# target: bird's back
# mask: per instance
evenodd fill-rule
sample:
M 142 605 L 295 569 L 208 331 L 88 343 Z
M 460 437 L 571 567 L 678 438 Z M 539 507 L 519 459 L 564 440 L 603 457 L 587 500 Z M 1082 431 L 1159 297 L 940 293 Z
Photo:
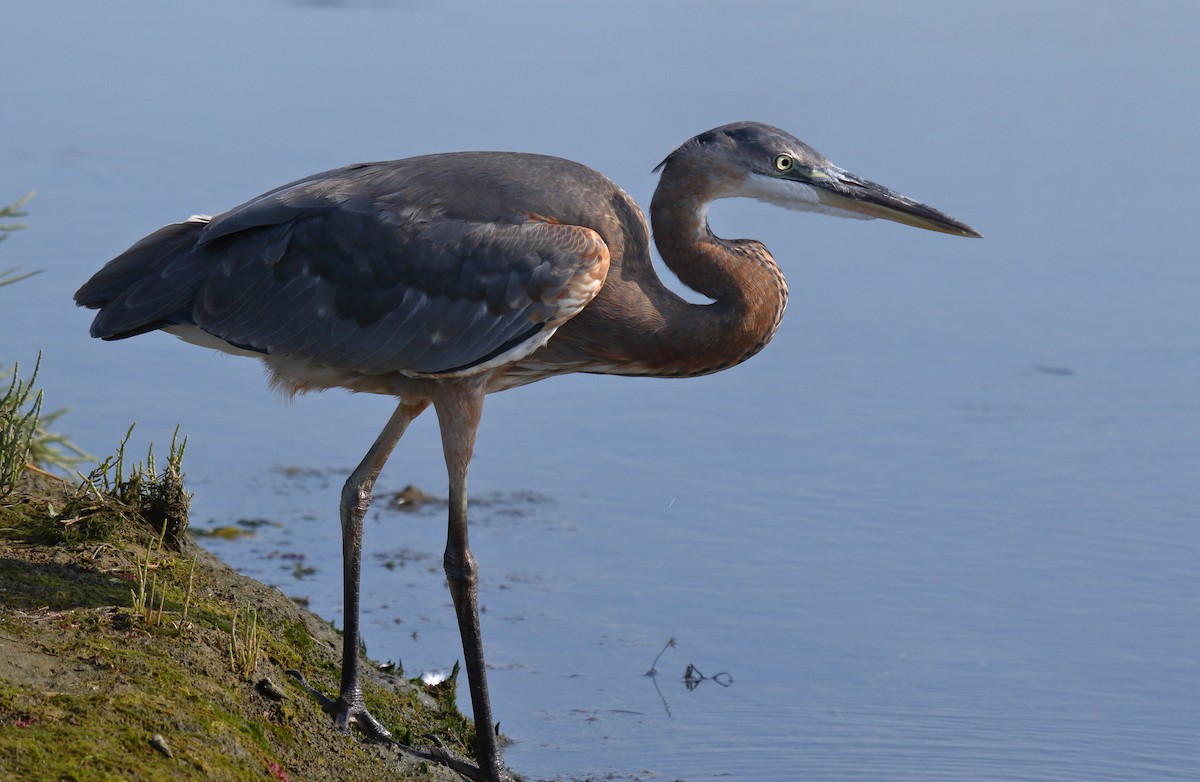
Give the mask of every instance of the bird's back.
M 368 374 L 443 375 L 467 374 L 521 357 L 542 346 L 557 327 L 580 311 L 599 291 L 608 269 L 610 243 L 623 247 L 631 233 L 645 243 L 645 225 L 639 209 L 608 179 L 581 164 L 542 155 L 477 152 L 444 154 L 345 167 L 293 181 L 212 218 L 195 218 L 159 229 L 104 267 L 76 293 L 77 304 L 99 310 L 91 330 L 94 337 L 117 339 L 165 328 L 182 334 L 197 328 L 217 346 Z

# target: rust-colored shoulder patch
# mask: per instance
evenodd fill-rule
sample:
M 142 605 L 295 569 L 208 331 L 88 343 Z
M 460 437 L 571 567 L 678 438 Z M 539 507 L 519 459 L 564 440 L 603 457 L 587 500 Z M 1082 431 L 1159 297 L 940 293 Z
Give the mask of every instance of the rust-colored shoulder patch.
M 610 263 L 609 248 L 597 232 L 585 226 L 552 221 L 544 224 L 539 233 L 544 233 L 547 242 L 578 260 L 571 278 L 557 293 L 557 313 L 550 323 L 555 327 L 578 314 L 599 292 L 606 279 Z

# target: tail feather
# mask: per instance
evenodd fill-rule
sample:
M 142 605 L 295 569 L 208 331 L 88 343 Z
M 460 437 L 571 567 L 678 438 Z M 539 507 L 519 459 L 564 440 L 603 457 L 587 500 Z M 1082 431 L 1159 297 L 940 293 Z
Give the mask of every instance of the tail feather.
M 197 249 L 197 241 L 208 222 L 208 218 L 193 218 L 185 222 L 168 225 L 144 238 L 107 264 L 75 293 L 76 305 L 99 310 L 91 328 L 91 336 L 108 340 L 122 339 L 171 325 L 192 323 L 191 313 L 196 295 L 211 269 L 214 259 L 208 252 Z

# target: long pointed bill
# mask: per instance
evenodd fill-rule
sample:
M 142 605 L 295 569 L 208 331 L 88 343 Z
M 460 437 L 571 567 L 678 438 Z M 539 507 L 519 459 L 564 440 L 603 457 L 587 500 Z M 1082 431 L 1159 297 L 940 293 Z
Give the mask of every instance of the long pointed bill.
M 924 229 L 973 238 L 981 238 L 982 234 L 965 224 L 931 207 L 897 193 L 881 185 L 851 174 L 836 167 L 826 169 L 815 169 L 809 182 L 821 203 L 831 208 L 855 212 L 873 218 L 881 218 Z

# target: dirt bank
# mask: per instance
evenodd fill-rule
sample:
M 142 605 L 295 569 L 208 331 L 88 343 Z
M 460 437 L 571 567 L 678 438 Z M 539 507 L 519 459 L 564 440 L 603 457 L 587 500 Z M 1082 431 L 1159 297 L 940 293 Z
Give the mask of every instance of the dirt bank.
M 457 780 L 450 771 L 335 731 L 330 719 L 284 670 L 299 669 L 322 691 L 336 692 L 341 637 L 327 622 L 293 603 L 282 592 L 237 574 L 194 544 L 180 526 L 175 547 L 144 520 L 88 500 L 90 490 L 50 479 L 28 478 L 20 491 L 0 503 L 0 780 L 313 780 Z M 407 743 L 424 744 L 426 734 L 438 735 L 455 754 L 470 755 L 472 728 L 453 705 L 453 683 L 431 689 L 370 665 L 365 697 L 373 713 Z

